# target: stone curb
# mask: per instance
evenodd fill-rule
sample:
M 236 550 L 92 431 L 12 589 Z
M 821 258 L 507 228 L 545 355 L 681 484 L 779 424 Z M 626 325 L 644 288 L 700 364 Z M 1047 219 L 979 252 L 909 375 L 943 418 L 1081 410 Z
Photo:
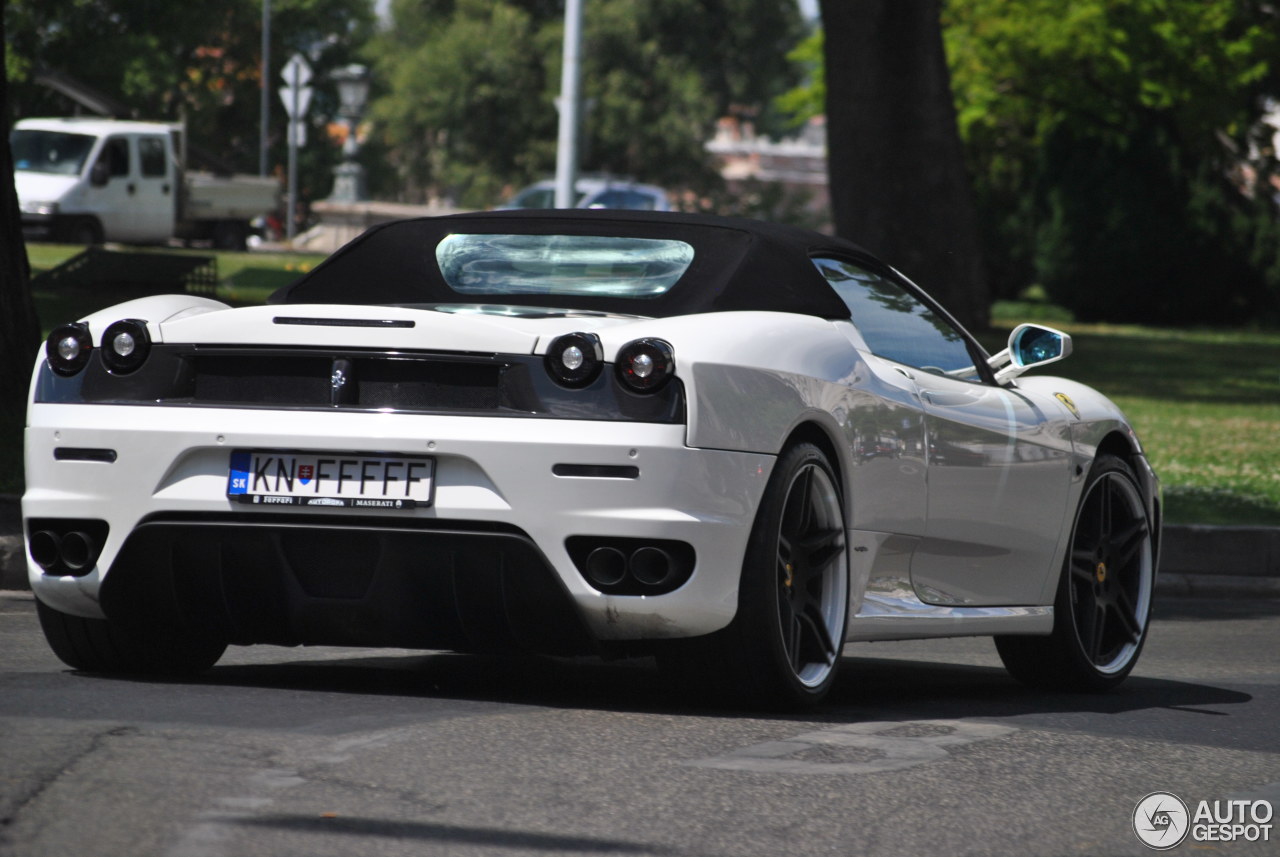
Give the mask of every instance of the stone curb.
M 1280 527 L 1240 527 L 1193 525 L 1181 525 L 1164 527 L 1164 543 L 1162 547 L 1161 574 L 1202 574 L 1273 578 L 1280 577 Z
M 1160 573 L 1157 582 L 1157 594 L 1172 597 L 1212 598 L 1280 598 L 1280 527 L 1165 526 Z M 20 497 L 0 494 L 0 591 L 29 590 L 21 520 Z

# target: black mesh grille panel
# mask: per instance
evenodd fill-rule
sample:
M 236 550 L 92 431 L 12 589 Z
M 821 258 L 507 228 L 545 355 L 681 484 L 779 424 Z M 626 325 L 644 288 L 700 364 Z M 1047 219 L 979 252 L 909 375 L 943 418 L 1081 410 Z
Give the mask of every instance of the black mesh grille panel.
M 195 361 L 193 401 L 206 403 L 300 405 L 328 403 L 330 398 L 330 359 L 320 356 L 278 357 L 265 360 L 260 358 L 235 356 L 197 357 Z
M 501 363 L 474 364 L 456 361 L 367 357 L 350 360 L 308 355 L 260 357 L 226 356 L 200 356 L 195 358 L 193 403 L 258 405 L 345 406 L 369 409 L 388 408 L 429 411 L 451 410 L 478 411 L 497 409 L 501 404 Z
M 361 359 L 354 361 L 355 381 L 358 391 L 356 402 L 363 408 L 398 408 L 412 410 L 452 409 L 465 410 L 487 410 L 499 408 L 501 401 L 501 366 L 497 364 L 475 364 L 414 360 Z

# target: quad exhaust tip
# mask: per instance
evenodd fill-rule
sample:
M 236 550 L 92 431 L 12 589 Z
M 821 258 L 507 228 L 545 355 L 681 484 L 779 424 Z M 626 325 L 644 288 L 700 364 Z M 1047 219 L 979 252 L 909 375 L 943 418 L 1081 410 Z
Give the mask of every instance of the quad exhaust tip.
M 602 592 L 621 595 L 655 595 L 673 591 L 683 585 L 693 573 L 694 551 L 689 544 L 674 541 L 618 538 L 570 537 L 567 545 L 572 558 L 589 583 Z
M 599 587 L 612 587 L 622 582 L 626 578 L 628 564 L 627 557 L 621 550 L 611 547 L 600 547 L 590 552 L 587 561 L 587 577 Z
M 33 533 L 29 540 L 29 551 L 31 556 L 40 567 L 48 571 L 58 564 L 61 548 L 61 540 L 57 534 L 48 530 L 42 530 Z
M 109 527 L 105 521 L 60 519 L 42 519 L 29 521 L 28 551 L 32 559 L 47 576 L 84 576 L 92 571 L 101 553 Z
M 674 561 L 670 554 L 660 548 L 652 547 L 642 547 L 633 552 L 629 560 L 628 566 L 631 573 L 641 584 L 653 587 L 661 587 L 674 574 Z
M 63 562 L 69 570 L 75 573 L 87 571 L 92 565 L 100 551 L 99 547 L 92 536 L 84 531 L 77 530 L 68 533 L 62 537 L 60 553 Z

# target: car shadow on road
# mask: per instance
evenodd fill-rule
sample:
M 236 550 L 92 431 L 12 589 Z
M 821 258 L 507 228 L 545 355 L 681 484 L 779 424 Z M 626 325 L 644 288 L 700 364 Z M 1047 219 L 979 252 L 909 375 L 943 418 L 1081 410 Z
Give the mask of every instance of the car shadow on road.
M 535 852 L 569 854 L 669 854 L 682 853 L 669 848 L 642 842 L 619 839 L 563 835 L 521 830 L 511 831 L 497 826 L 479 827 L 417 821 L 391 820 L 362 816 L 353 817 L 266 814 L 237 820 L 240 825 L 295 834 L 347 835 L 356 837 L 423 842 L 424 846 L 445 844 L 478 847 L 491 850 L 518 849 Z
M 278 649 L 268 646 L 232 647 L 219 665 L 201 676 L 181 680 L 201 684 L 285 689 L 294 691 L 474 701 L 480 703 L 725 716 L 765 716 L 809 722 L 847 722 L 858 719 L 911 719 L 1071 714 L 1116 714 L 1146 710 L 1186 711 L 1204 715 L 1225 715 L 1230 708 L 1250 702 L 1254 698 L 1241 690 L 1177 680 L 1132 676 L 1113 692 L 1094 694 L 1054 692 L 1028 688 L 1014 681 L 1002 667 L 970 658 L 938 658 L 845 656 L 837 683 L 821 708 L 803 712 L 760 711 L 735 700 L 711 698 L 658 672 L 651 658 L 603 661 L 592 657 L 581 658 L 337 649 Z M 1162 620 L 1240 620 L 1272 615 L 1278 601 L 1261 608 L 1254 602 L 1196 602 L 1164 599 L 1159 605 Z
M 1262 686 L 1227 686 L 1132 675 L 1116 689 L 1103 693 L 1074 693 L 1037 690 L 1016 683 L 1000 667 L 890 659 L 860 659 L 847 663 L 823 710 L 828 717 L 846 722 L 877 720 L 900 722 L 979 719 L 1021 728 L 1089 734 L 1134 740 L 1161 740 L 1247 751 L 1274 752 L 1274 734 L 1257 724 L 1270 721 L 1277 702 L 1275 691 Z
M 846 658 L 838 681 L 824 705 L 815 710 L 802 712 L 759 711 L 739 703 L 707 699 L 670 680 L 646 659 L 608 663 L 590 658 L 565 659 L 529 656 L 501 656 L 430 653 L 391 654 L 269 663 L 223 664 L 199 677 L 184 681 L 209 685 L 271 688 L 304 692 L 446 699 L 498 704 L 708 716 L 758 716 L 807 722 L 844 723 L 859 720 L 905 720 L 1085 713 L 1114 714 L 1151 709 L 1169 709 L 1208 714 L 1225 714 L 1205 709 L 1246 704 L 1254 697 L 1238 690 L 1159 678 L 1131 677 L 1118 690 L 1100 694 L 1055 693 L 1029 689 L 1017 683 L 1000 667 L 899 659 Z
M 1002 668 L 938 662 L 864 658 L 847 661 L 838 682 L 827 701 L 828 708 L 897 709 L 908 719 L 919 717 L 1005 717 L 1023 714 L 1079 713 L 1118 714 L 1145 709 L 1196 709 L 1208 706 L 1237 705 L 1251 701 L 1253 697 L 1241 691 L 1181 681 L 1131 676 L 1118 689 L 1102 693 L 1075 693 L 1038 690 L 1017 684 Z

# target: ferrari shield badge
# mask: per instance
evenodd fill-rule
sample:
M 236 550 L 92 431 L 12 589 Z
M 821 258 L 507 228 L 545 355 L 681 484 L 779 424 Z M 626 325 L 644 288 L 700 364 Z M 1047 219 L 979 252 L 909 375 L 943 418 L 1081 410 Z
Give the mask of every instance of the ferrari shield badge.
M 1055 397 L 1072 413 L 1075 418 L 1080 419 L 1080 413 L 1078 408 L 1072 399 L 1067 394 L 1058 392 L 1060 393 L 1055 393 Z

